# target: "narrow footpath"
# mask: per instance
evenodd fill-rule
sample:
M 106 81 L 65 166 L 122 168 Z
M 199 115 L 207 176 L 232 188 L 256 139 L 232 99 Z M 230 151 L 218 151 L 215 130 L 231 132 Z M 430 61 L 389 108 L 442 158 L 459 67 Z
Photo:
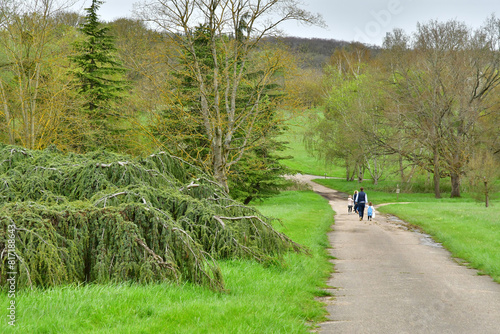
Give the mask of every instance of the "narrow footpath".
M 302 175 L 300 179 L 311 184 L 315 191 L 328 199 L 335 213 L 335 224 L 329 237 L 335 270 L 328 282 L 334 297 L 325 299 L 329 321 L 321 324 L 318 333 L 382 333 L 386 334 L 401 333 L 500 334 L 500 284 L 496 283 L 488 276 L 478 276 L 477 271 L 458 264 L 445 249 L 424 234 L 409 230 L 404 223 L 392 217 L 376 212 L 376 219 L 359 221 L 358 215 L 347 213 L 347 195 L 311 182 L 314 176 Z M 369 188 L 366 193 L 370 199 Z

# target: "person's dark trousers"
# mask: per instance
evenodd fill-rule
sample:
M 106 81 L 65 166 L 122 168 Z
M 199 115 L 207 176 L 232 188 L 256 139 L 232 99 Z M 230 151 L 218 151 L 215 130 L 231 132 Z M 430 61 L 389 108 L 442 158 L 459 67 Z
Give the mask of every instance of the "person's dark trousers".
M 358 203 L 358 207 L 357 208 L 359 215 L 360 218 L 363 218 L 365 206 L 365 203 Z

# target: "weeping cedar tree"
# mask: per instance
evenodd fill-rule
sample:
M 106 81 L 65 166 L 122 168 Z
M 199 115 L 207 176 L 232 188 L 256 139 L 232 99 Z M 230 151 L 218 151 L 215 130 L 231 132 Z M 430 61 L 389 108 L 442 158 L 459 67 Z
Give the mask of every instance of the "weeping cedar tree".
M 95 149 L 99 147 L 108 147 L 112 145 L 111 140 L 113 133 L 117 131 L 115 124 L 118 119 L 112 119 L 120 115 L 114 111 L 113 103 L 123 98 L 121 94 L 128 88 L 128 82 L 122 78 L 126 71 L 113 55 L 117 50 L 114 43 L 114 39 L 109 33 L 109 28 L 99 23 L 97 12 L 103 1 L 93 0 L 91 6 L 85 9 L 87 13 L 84 23 L 80 29 L 85 39 L 74 44 L 75 55 L 69 58 L 76 68 L 72 72 L 75 77 L 78 88 L 78 93 L 83 100 L 83 108 L 88 114 L 92 126 L 91 133 L 88 143 L 90 149 Z M 96 147 L 91 143 L 97 143 L 101 144 Z
M 265 217 L 252 208 L 239 204 L 228 196 L 215 180 L 196 167 L 164 152 L 137 159 L 103 151 L 80 154 L 64 154 L 52 146 L 43 151 L 31 151 L 13 146 L 0 146 L 0 287 L 7 289 L 8 272 L 17 272 L 17 286 L 53 286 L 69 283 L 92 282 L 98 283 L 132 281 L 145 283 L 162 281 L 181 282 L 187 281 L 224 291 L 224 282 L 216 261 L 220 259 L 247 258 L 269 263 L 279 263 L 282 254 L 287 251 L 307 252 L 304 248 L 272 228 L 273 219 Z M 8 239 L 15 228 L 15 252 L 9 251 Z M 14 258 L 15 268 L 11 266 Z

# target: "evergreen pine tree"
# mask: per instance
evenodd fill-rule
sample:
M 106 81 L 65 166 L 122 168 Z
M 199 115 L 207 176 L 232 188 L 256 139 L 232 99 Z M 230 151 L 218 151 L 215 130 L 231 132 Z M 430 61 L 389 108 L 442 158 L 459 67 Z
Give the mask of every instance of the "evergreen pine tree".
M 223 76 L 220 72 L 220 68 L 216 69 L 214 56 L 210 47 L 211 39 L 211 32 L 207 25 L 201 24 L 194 29 L 193 40 L 193 52 L 179 58 L 179 67 L 171 74 L 175 81 L 171 85 L 176 87 L 176 92 L 180 98 L 178 104 L 172 104 L 163 111 L 157 123 L 152 125 L 152 132 L 173 154 L 189 160 L 211 172 L 210 162 L 213 158 L 211 150 L 211 143 L 206 133 L 200 104 L 201 94 L 196 81 L 200 79 L 193 76 L 188 69 L 190 64 L 197 63 L 206 83 L 210 83 L 214 75 Z M 252 137 L 251 144 L 247 145 L 238 162 L 228 169 L 228 183 L 232 197 L 242 201 L 247 204 L 256 199 L 261 199 L 278 194 L 280 189 L 286 188 L 290 183 L 281 176 L 290 172 L 281 162 L 286 157 L 279 157 L 276 153 L 284 149 L 284 143 L 277 138 L 283 131 L 281 125 L 272 125 L 277 117 L 275 100 L 279 99 L 281 93 L 277 84 L 267 83 L 260 93 L 262 97 L 259 107 L 263 116 L 257 120 L 253 122 L 253 127 L 260 138 Z M 245 84 L 241 84 L 239 91 L 235 98 L 235 116 L 240 118 L 248 106 L 249 96 L 255 93 L 251 87 L 259 76 L 259 68 L 247 69 L 247 75 L 244 76 Z M 219 58 L 223 58 L 224 51 L 222 45 L 231 41 L 226 35 L 214 39 L 219 48 L 216 53 Z M 233 135 L 236 138 L 244 138 L 246 134 L 244 129 L 236 129 Z M 239 26 L 237 37 L 241 35 L 246 28 L 246 22 L 241 20 Z M 217 94 L 214 87 L 208 87 L 208 96 Z M 238 145 L 245 146 L 239 139 L 232 139 Z M 230 156 L 231 161 L 235 158 Z
M 99 143 L 90 144 L 88 148 L 94 148 L 111 145 L 111 136 L 117 130 L 112 118 L 120 115 L 115 110 L 113 104 L 122 98 L 122 94 L 127 88 L 127 82 L 123 77 L 126 70 L 114 56 L 116 49 L 113 36 L 109 34 L 109 27 L 103 25 L 98 19 L 97 11 L 104 2 L 99 0 L 92 0 L 91 6 L 85 9 L 87 13 L 85 21 L 80 30 L 84 36 L 84 40 L 74 43 L 75 55 L 69 58 L 76 67 L 73 71 L 77 81 L 78 93 L 83 100 L 83 109 L 89 115 L 93 138 L 98 139 Z

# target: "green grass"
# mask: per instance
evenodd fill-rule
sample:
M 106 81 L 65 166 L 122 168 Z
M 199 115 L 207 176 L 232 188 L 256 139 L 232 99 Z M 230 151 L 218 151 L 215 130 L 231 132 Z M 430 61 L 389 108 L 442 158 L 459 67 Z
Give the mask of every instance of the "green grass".
M 6 310 L 9 300 L 6 294 L 0 294 L 1 322 L 2 333 L 246 333 L 308 333 L 313 323 L 323 320 L 326 312 L 322 304 L 313 298 L 324 295 L 324 283 L 332 269 L 325 247 L 329 247 L 326 234 L 333 221 L 333 214 L 326 200 L 310 191 L 304 192 L 286 192 L 257 206 L 264 214 L 283 219 L 285 226 L 276 226 L 298 242 L 310 248 L 311 256 L 300 254 L 285 254 L 283 266 L 267 266 L 247 260 L 222 261 L 221 266 L 228 293 L 219 293 L 189 284 L 181 285 L 157 284 L 145 286 L 135 284 L 72 286 L 19 292 L 15 299 L 17 307 L 17 324 L 14 329 L 7 325 Z
M 305 131 L 304 124 L 307 124 L 307 116 L 297 116 L 289 121 L 288 124 L 289 130 L 279 138 L 289 143 L 287 145 L 288 149 L 284 151 L 279 155 L 286 156 L 291 156 L 294 158 L 280 161 L 286 166 L 303 174 L 307 174 L 325 176 L 323 175 L 331 176 L 342 177 L 346 174 L 344 168 L 340 167 L 320 161 L 317 157 L 313 156 L 310 151 L 306 149 L 304 141 L 304 133 Z

